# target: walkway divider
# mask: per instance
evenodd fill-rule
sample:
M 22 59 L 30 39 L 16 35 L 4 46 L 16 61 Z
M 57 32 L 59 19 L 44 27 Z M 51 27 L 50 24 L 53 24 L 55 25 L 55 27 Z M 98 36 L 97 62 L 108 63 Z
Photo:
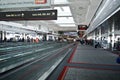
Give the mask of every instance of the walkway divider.
M 72 53 L 69 59 L 68 58 L 68 63 L 70 63 L 73 58 L 75 53 L 78 46 L 78 44 L 77 44 Z
M 58 79 L 56 80 L 64 80 L 66 74 L 69 68 L 68 66 L 65 66 L 62 71 L 58 77 Z M 78 44 L 77 44 L 72 52 L 71 56 L 70 57 L 67 62 L 70 63 L 75 53 L 78 46 Z
M 59 59 L 54 65 L 41 76 L 38 80 L 45 80 L 54 70 L 63 60 L 68 54 L 71 50 L 72 49 L 69 49 L 64 56 Z M 71 45 L 66 48 L 65 49 L 69 48 L 73 45 Z
M 65 66 L 59 76 L 57 80 L 64 80 L 64 78 L 68 70 L 68 68 L 69 67 Z

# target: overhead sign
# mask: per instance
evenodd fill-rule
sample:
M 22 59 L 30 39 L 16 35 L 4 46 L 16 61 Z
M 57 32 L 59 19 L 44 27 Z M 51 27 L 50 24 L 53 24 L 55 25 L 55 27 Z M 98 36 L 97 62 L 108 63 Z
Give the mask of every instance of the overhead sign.
M 51 5 L 51 0 L 0 0 L 0 9 L 14 8 L 18 8 L 29 7 L 46 7 L 47 5 L 47 7 Z
M 78 25 L 78 30 L 87 30 L 88 26 L 87 28 L 87 25 Z
M 9 12 L 0 12 L 0 21 L 7 21 L 20 20 L 56 20 L 57 18 L 57 10 L 44 10 L 40 11 L 23 11 Z
M 77 36 L 77 32 L 64 32 L 64 35 L 76 36 Z
M 46 0 L 35 0 L 35 4 L 43 4 L 47 3 Z

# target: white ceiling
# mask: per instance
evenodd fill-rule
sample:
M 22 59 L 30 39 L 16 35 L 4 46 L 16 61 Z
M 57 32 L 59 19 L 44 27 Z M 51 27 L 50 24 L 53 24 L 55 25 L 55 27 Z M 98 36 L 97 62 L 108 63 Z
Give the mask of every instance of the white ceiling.
M 70 30 L 76 31 L 77 29 L 77 25 L 90 25 L 88 24 L 92 21 L 91 20 L 93 17 L 98 7 L 102 0 L 52 0 L 53 3 L 52 4 L 50 8 L 47 9 L 57 9 L 58 11 L 58 20 L 52 20 L 42 21 L 44 20 L 40 21 L 14 21 L 20 23 L 27 25 L 31 25 L 33 26 L 36 25 L 34 26 L 39 25 L 44 25 L 50 28 L 54 28 L 52 29 L 57 31 L 61 30 L 66 31 L 72 31 Z

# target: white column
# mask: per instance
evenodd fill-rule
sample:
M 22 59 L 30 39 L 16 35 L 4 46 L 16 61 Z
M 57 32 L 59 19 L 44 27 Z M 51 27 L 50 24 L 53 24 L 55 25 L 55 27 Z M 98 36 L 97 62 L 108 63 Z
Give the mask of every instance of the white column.
M 2 31 L 2 40 L 4 40 L 5 36 L 5 31 Z
M 115 24 L 114 26 L 115 22 L 114 24 L 114 19 L 113 17 L 112 29 L 111 33 L 112 31 L 111 35 L 112 33 L 111 41 L 112 39 L 111 45 L 112 43 L 112 49 L 111 50 L 113 51 L 115 40 Z
M 93 45 L 95 46 L 96 37 L 95 32 L 94 30 L 93 34 L 94 44 Z
M 24 42 L 26 40 L 26 36 L 25 33 L 22 33 L 22 38 L 24 38 Z
M 99 30 L 99 40 L 101 43 L 101 27 Z

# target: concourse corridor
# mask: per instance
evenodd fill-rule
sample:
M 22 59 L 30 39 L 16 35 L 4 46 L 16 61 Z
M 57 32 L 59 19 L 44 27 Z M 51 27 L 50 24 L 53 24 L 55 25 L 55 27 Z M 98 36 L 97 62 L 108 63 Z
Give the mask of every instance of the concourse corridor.
M 61 62 L 61 68 L 56 69 L 56 73 L 55 71 L 48 79 L 49 80 L 116 80 L 120 80 L 120 64 L 116 63 L 116 58 L 119 56 L 103 49 L 99 48 L 95 48 L 91 46 L 87 45 L 84 45 L 78 44 L 74 49 L 72 52 L 72 54 L 67 57 L 66 56 L 66 60 L 65 58 L 62 64 Z M 57 78 L 55 79 L 55 76 L 57 76 L 59 77 Z M 59 73 L 61 74 L 57 75 L 59 71 Z

